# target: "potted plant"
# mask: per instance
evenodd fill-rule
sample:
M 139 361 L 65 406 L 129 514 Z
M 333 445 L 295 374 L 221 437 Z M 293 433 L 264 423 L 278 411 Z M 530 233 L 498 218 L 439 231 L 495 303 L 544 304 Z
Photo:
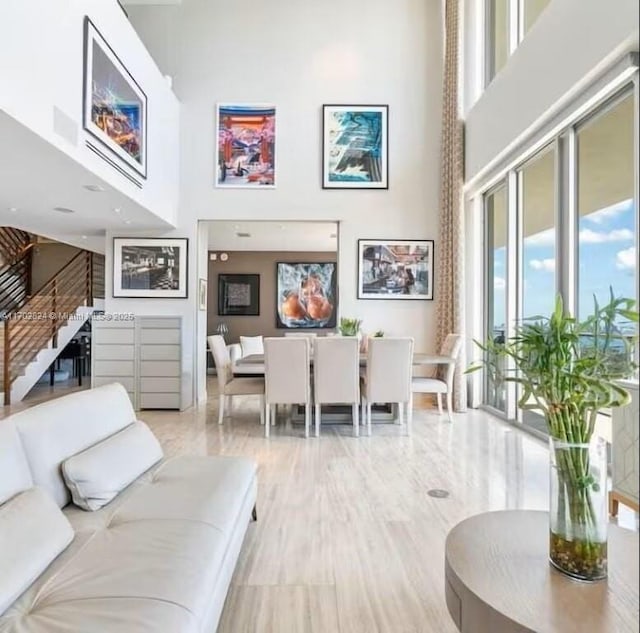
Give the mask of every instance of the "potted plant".
M 342 336 L 358 336 L 362 322 L 360 319 L 341 317 L 339 323 L 339 331 Z
M 607 468 L 606 445 L 601 438 L 594 438 L 596 418 L 602 409 L 629 404 L 630 394 L 617 382 L 632 375 L 636 367 L 632 359 L 637 329 L 627 327 L 639 322 L 634 300 L 616 297 L 611 293 L 610 302 L 601 307 L 596 300 L 593 315 L 580 321 L 565 312 L 561 297 L 557 298 L 554 312 L 549 318 L 535 317 L 516 325 L 514 336 L 503 343 L 477 343 L 485 353 L 484 361 L 470 368 L 469 372 L 485 367 L 491 376 L 500 358 L 504 361 L 504 381 L 517 383 L 521 389 L 518 404 L 521 409 L 537 411 L 544 415 L 550 436 L 551 470 L 550 495 L 550 562 L 564 573 L 582 580 L 597 580 L 607 576 L 607 530 L 608 516 L 606 498 Z

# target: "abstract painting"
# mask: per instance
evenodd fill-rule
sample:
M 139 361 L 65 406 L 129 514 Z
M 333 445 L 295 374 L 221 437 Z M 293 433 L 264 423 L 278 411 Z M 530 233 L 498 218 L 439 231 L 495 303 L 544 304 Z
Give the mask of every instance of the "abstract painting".
M 260 274 L 218 274 L 218 315 L 258 316 L 260 312 Z
M 278 262 L 277 266 L 276 283 L 276 324 L 277 328 L 299 329 L 322 328 L 332 328 L 336 326 L 337 296 L 336 262 L 308 263 L 292 263 Z
M 155 298 L 187 298 L 187 259 L 188 240 L 184 238 L 114 238 L 113 264 L 113 297 Z
M 360 189 L 388 189 L 388 105 L 368 105 L 323 105 L 323 188 Z
M 430 240 L 415 241 L 411 240 L 358 240 L 358 299 L 367 299 L 433 300 L 434 261 L 434 242 Z
M 84 69 L 83 124 L 85 129 L 125 163 L 146 179 L 147 166 L 146 145 L 147 110 L 147 99 L 145 94 L 87 16 L 85 18 L 84 45 Z
M 264 104 L 246 104 L 242 105 L 220 104 L 217 107 L 217 125 L 216 186 L 228 188 L 274 188 L 276 183 L 276 109 L 274 105 Z

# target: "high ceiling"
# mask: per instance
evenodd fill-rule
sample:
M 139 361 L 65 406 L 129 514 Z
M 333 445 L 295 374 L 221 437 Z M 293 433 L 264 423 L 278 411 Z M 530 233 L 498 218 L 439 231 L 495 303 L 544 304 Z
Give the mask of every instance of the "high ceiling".
M 337 240 L 338 228 L 336 222 L 307 222 L 211 221 L 206 223 L 208 227 L 208 242 L 209 250 L 218 251 L 289 251 L 312 252 L 337 252 Z

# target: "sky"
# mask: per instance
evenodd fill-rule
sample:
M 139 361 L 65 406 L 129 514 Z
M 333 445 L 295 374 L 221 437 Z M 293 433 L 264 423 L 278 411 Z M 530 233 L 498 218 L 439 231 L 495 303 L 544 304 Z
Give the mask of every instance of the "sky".
M 585 319 L 593 310 L 593 294 L 601 305 L 608 301 L 610 285 L 615 295 L 636 299 L 636 283 L 635 278 L 637 233 L 633 200 L 629 199 L 579 218 L 579 316 Z M 523 259 L 524 286 L 523 291 L 523 316 L 549 315 L 553 309 L 555 293 L 555 235 L 552 229 L 529 236 L 524 240 Z M 505 275 L 506 253 L 504 247 L 495 250 L 494 303 L 495 322 L 498 327 L 504 321 L 505 305 Z

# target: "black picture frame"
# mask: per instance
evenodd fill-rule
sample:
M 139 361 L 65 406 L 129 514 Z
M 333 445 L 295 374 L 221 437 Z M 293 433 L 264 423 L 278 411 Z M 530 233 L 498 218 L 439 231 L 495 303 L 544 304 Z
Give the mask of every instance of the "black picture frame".
M 281 329 L 299 330 L 310 329 L 331 329 L 336 327 L 338 307 L 337 261 L 324 261 L 320 262 L 276 262 L 276 328 Z M 312 308 L 309 300 L 310 294 L 317 297 Z M 302 299 L 300 295 L 307 295 Z
M 433 240 L 383 239 L 359 239 L 357 253 L 357 278 L 358 300 L 434 300 L 434 257 L 435 244 Z M 407 277 L 406 269 L 410 272 L 410 277 Z
M 112 297 L 117 298 L 184 299 L 188 299 L 189 261 L 189 238 L 159 238 L 113 237 L 113 278 Z M 141 273 L 139 279 L 132 280 L 136 273 L 135 266 L 139 265 Z M 157 260 L 151 266 L 149 261 L 139 261 L 144 258 Z
M 147 179 L 147 141 L 148 103 L 146 94 L 88 16 L 84 17 L 83 66 L 83 82 L 82 117 L 84 130 L 112 154 L 118 158 L 118 163 L 125 165 L 144 179 Z M 115 72 L 116 79 L 122 80 L 139 101 L 140 111 L 138 117 L 140 140 L 135 144 L 139 148 L 140 160 L 138 160 L 126 146 L 122 146 L 93 121 L 93 90 L 94 84 L 92 43 L 96 43 L 107 61 Z M 111 159 L 93 144 L 87 141 L 88 145 L 92 148 L 108 162 L 112 163 Z M 128 117 L 124 117 L 127 123 L 131 122 Z
M 260 316 L 260 274 L 238 274 L 218 273 L 218 316 Z M 248 293 L 247 302 L 243 303 L 242 297 L 237 295 L 239 291 Z M 238 286 L 245 287 L 241 290 Z
M 321 183 L 323 189 L 354 190 L 389 190 L 389 104 L 323 104 L 322 109 L 322 178 Z M 376 167 L 376 174 L 380 178 L 369 182 L 346 179 L 342 181 L 331 180 L 329 164 L 332 155 L 331 130 L 328 122 L 331 115 L 339 112 L 356 114 L 365 112 L 380 114 L 381 118 L 380 135 L 380 165 Z M 353 149 L 354 157 L 349 166 L 353 167 L 358 161 L 357 153 L 361 151 L 361 146 Z M 358 145 L 362 145 L 362 133 L 356 137 Z M 345 153 L 341 159 L 350 162 Z M 365 161 L 362 166 L 367 166 Z

